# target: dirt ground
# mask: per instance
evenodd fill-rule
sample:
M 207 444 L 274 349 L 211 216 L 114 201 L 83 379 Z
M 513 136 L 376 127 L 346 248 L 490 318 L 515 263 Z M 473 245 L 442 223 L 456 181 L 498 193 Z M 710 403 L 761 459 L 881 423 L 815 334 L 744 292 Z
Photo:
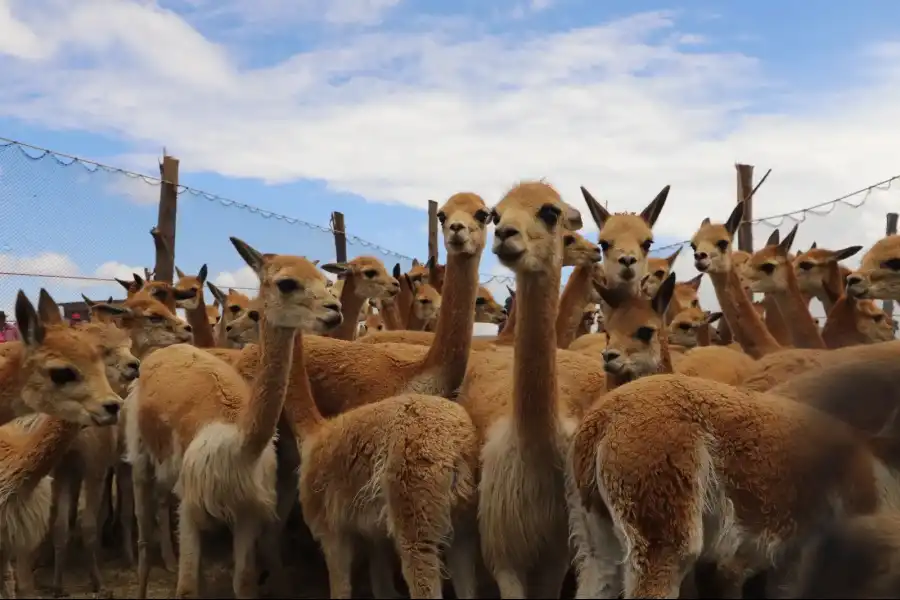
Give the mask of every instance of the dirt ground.
M 313 547 L 304 544 L 285 551 L 285 566 L 291 582 L 292 598 L 325 598 L 329 596 L 326 570 L 321 558 Z M 204 574 L 202 598 L 233 598 L 232 585 L 232 571 L 230 558 L 231 540 L 227 532 L 217 532 L 204 540 Z M 137 568 L 129 566 L 120 551 L 105 547 L 101 568 L 103 589 L 99 597 L 108 598 L 135 598 L 137 593 Z M 83 559 L 82 546 L 74 530 L 64 582 L 67 598 L 94 598 Z M 176 585 L 176 575 L 165 570 L 156 548 L 152 548 L 151 555 L 153 564 L 148 585 L 148 598 L 173 598 Z M 53 574 L 52 553 L 43 552 L 35 573 L 38 596 L 48 598 L 57 597 L 51 587 Z M 366 597 L 367 590 L 360 588 L 360 597 Z M 364 579 L 359 583 L 366 588 Z

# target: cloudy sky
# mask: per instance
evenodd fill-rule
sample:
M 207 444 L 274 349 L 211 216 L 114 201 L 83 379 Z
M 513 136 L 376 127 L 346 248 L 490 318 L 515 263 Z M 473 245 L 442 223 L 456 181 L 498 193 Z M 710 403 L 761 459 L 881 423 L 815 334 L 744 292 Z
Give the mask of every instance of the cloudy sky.
M 614 211 L 639 210 L 667 183 L 673 190 L 657 227 L 657 247 L 689 238 L 704 216 L 724 221 L 735 202 L 735 161 L 756 165 L 757 177 L 774 170 L 756 198 L 757 218 L 823 202 L 900 173 L 900 39 L 896 32 L 900 4 L 883 0 L 819 4 L 789 0 L 748 3 L 551 0 L 185 0 L 0 0 L 0 135 L 154 176 L 162 148 L 181 159 L 181 182 L 199 190 L 327 227 L 330 210 L 344 211 L 349 232 L 398 255 L 351 243 L 350 255 L 373 254 L 392 264 L 427 252 L 426 200 L 443 200 L 455 191 L 476 190 L 492 203 L 517 179 L 547 177 L 575 206 L 584 207 L 577 187 L 583 184 Z M 63 166 L 51 158 L 32 162 L 14 147 L 0 149 L 0 270 L 121 277 L 153 261 L 148 231 L 155 218 L 158 187 L 119 174 Z M 214 280 L 225 285 L 255 285 L 226 239 L 236 234 L 265 251 L 290 251 L 332 261 L 334 248 L 329 233 L 270 218 L 199 195 L 182 194 L 177 247 L 179 267 L 194 272 L 206 261 Z M 885 213 L 900 203 L 900 185 L 872 194 L 859 210 L 840 206 L 825 218 L 812 216 L 800 226 L 796 247 L 869 245 L 883 234 Z M 9 310 L 15 289 L 47 286 L 62 300 L 76 299 L 81 290 L 98 297 L 116 292 L 115 286 L 0 277 L 0 309 Z M 485 276 L 508 275 L 487 252 L 481 266 Z M 686 253 L 676 266 L 680 280 L 695 275 Z M 711 286 L 703 284 L 705 305 L 715 307 Z M 772 230 L 756 226 L 757 245 Z

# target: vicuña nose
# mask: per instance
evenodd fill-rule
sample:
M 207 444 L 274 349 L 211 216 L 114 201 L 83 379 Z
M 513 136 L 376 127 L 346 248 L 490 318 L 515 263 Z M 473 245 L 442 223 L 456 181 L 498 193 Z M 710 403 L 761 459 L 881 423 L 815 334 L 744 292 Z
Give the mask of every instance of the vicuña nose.
M 513 226 L 509 225 L 506 225 L 495 228 L 495 236 L 503 241 L 518 234 L 519 233 L 518 229 Z
M 451 231 L 456 233 L 461 231 L 465 228 L 464 224 L 460 223 L 453 223 L 448 226 Z
M 326 309 L 331 310 L 337 312 L 341 312 L 341 306 L 339 303 L 333 302 L 329 302 L 324 305 Z
M 605 362 L 610 362 L 616 359 L 621 356 L 620 352 L 616 350 L 612 349 L 607 349 L 602 352 L 602 356 Z
M 694 255 L 695 260 L 704 260 L 708 258 L 708 254 L 705 252 L 695 252 Z
M 110 401 L 104 403 L 103 407 L 106 412 L 115 417 L 119 412 L 122 404 L 118 401 Z
M 862 282 L 863 278 L 861 276 L 854 274 L 852 274 L 847 276 L 846 281 L 847 285 L 854 285 Z
M 192 327 L 189 325 L 185 325 L 184 328 L 185 331 L 188 332 L 192 332 Z
M 637 262 L 637 258 L 632 256 L 622 256 L 618 258 L 618 262 L 624 266 L 629 267 L 633 266 Z

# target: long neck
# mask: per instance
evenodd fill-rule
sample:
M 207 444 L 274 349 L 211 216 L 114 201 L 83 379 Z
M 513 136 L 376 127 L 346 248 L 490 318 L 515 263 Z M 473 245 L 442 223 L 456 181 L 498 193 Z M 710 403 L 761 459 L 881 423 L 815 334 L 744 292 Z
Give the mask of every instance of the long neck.
M 305 362 L 303 335 L 298 333 L 294 341 L 293 360 L 290 375 L 291 384 L 286 395 L 284 410 L 288 419 L 292 424 L 301 442 L 311 436 L 325 423 L 325 419 L 320 412 L 315 401 Z
M 768 330 L 780 345 L 785 346 L 791 345 L 792 341 L 788 326 L 778 305 L 776 298 L 771 294 L 765 294 L 763 300 L 765 312 L 765 323 Z
M 404 328 L 395 299 L 383 300 L 381 303 L 380 308 L 383 321 L 387 330 L 401 330 Z
M 9 349 L 0 362 L 0 422 L 4 423 L 15 418 L 16 409 L 21 403 L 21 392 L 23 381 L 22 369 L 25 349 L 22 342 L 7 342 L 2 345 Z
M 401 277 L 400 286 L 400 291 L 394 301 L 395 306 L 398 312 L 401 324 L 403 329 L 408 328 L 413 305 L 414 294 L 407 277 Z
M 732 332 L 727 320 L 723 318 L 719 321 L 717 329 L 719 343 L 723 345 L 727 345 L 731 343 L 734 339 Z
M 781 349 L 781 347 L 770 333 L 753 307 L 751 300 L 744 291 L 737 275 L 731 268 L 727 273 L 710 273 L 710 278 L 713 284 L 720 307 L 729 324 L 730 329 L 745 353 L 754 358 L 758 358 Z
M 261 355 L 249 402 L 239 419 L 238 426 L 243 435 L 243 450 L 248 456 L 259 457 L 275 433 L 277 423 L 283 407 L 291 368 L 294 337 L 297 333 L 297 329 L 279 327 L 270 323 L 263 317 L 260 327 L 260 337 Z
M 356 276 L 355 274 L 346 278 L 341 293 L 340 301 L 342 309 L 343 319 L 342 323 L 333 331 L 328 334 L 328 337 L 351 341 L 356 338 L 359 327 L 358 323 L 359 315 L 367 299 L 359 297 L 357 293 Z
M 515 338 L 515 334 L 517 319 L 517 302 L 515 297 L 513 297 L 510 306 L 508 315 L 502 329 L 498 334 L 494 344 L 501 345 L 511 345 Z
M 788 264 L 785 269 L 787 289 L 773 293 L 777 305 L 786 322 L 789 331 L 797 348 L 818 349 L 826 348 L 820 332 L 809 311 L 807 304 L 802 295 L 792 266 Z
M 578 330 L 583 320 L 583 310 L 589 298 L 593 272 L 592 266 L 576 266 L 570 276 L 563 291 L 559 304 L 559 309 L 556 322 L 556 342 L 558 348 L 563 349 L 567 348 L 577 336 Z
M 659 332 L 660 348 L 660 364 L 657 373 L 662 374 L 673 374 L 673 368 L 670 351 L 668 337 L 664 329 Z
M 193 342 L 196 347 L 203 348 L 208 348 L 216 346 L 216 340 L 213 334 L 213 330 L 209 323 L 203 292 L 199 290 L 197 300 L 197 306 L 191 309 L 186 309 L 185 313 L 193 334 Z
M 828 264 L 826 277 L 823 283 L 823 292 L 816 297 L 822 302 L 825 311 L 825 315 L 829 315 L 832 309 L 841 297 L 843 292 L 843 280 L 839 265 L 836 261 Z
M 711 346 L 711 325 L 704 323 L 697 327 L 696 333 L 697 337 L 697 346 Z
M 523 323 L 516 333 L 514 344 L 513 387 L 513 402 L 514 420 L 518 435 L 523 439 L 535 443 L 546 444 L 556 426 L 558 393 L 556 371 L 556 320 L 559 301 L 560 267 L 550 273 L 539 272 L 535 273 L 521 272 L 517 274 L 517 294 L 516 301 L 519 318 Z
M 227 310 L 223 310 L 220 318 L 215 328 L 216 346 L 222 348 L 230 348 L 231 346 L 227 338 L 226 328 L 227 326 L 225 314 L 226 314 Z
M 866 339 L 859 332 L 856 323 L 856 305 L 854 300 L 845 294 L 841 296 L 828 313 L 826 321 L 821 335 L 827 347 L 832 349 L 865 343 Z
M 457 389 L 462 383 L 467 368 L 474 328 L 475 315 L 474 310 L 478 287 L 478 271 L 481 255 L 480 249 L 475 255 L 452 254 L 448 255 L 441 305 L 433 340 L 428 352 L 423 361 L 421 370 L 440 369 L 443 388 L 448 393 Z
M 35 429 L 28 434 L 24 443 L 17 451 L 13 473 L 10 479 L 16 483 L 16 492 L 27 492 L 31 490 L 45 477 L 49 475 L 69 449 L 71 444 L 77 436 L 81 430 L 82 425 L 47 416 Z

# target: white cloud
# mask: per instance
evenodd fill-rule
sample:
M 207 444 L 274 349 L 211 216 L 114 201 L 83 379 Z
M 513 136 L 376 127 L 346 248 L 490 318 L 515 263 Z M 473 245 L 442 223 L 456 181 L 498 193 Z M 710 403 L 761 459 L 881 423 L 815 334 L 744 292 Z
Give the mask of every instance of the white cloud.
M 211 41 L 181 17 L 147 2 L 33 0 L 19 3 L 4 23 L 15 22 L 20 34 L 3 39 L 7 58 L 0 57 L 5 84 L 0 91 L 0 116 L 26 119 L 46 126 L 104 132 L 131 142 L 131 154 L 153 153 L 164 144 L 182 160 L 182 170 L 205 170 L 274 182 L 311 178 L 325 181 L 331 189 L 356 193 L 375 201 L 426 207 L 426 198 L 443 198 L 460 189 L 476 190 L 494 202 L 515 179 L 547 176 L 575 206 L 584 208 L 577 186 L 584 185 L 614 210 L 639 210 L 668 182 L 673 190 L 656 235 L 687 240 L 705 215 L 722 221 L 729 213 L 735 194 L 734 161 L 755 163 L 759 175 L 770 166 L 774 171 L 756 199 L 756 217 L 817 203 L 894 174 L 900 127 L 900 52 L 894 43 L 843 49 L 858 60 L 856 84 L 844 83 L 840 92 L 810 91 L 771 77 L 767 66 L 751 56 L 711 50 L 695 32 L 682 30 L 668 13 L 648 13 L 562 32 L 531 32 L 517 37 L 485 33 L 464 20 L 426 21 L 428 29 L 353 33 L 269 67 L 247 68 L 234 57 L 239 50 Z M 820 245 L 870 244 L 881 236 L 888 195 L 859 209 L 803 223 L 797 244 L 816 239 Z M 386 3 L 331 4 L 357 16 Z M 40 40 L 47 58 L 28 53 L 30 35 Z M 694 275 L 686 252 L 677 266 L 682 279 Z M 264 2 L 271 15 L 287 15 L 284 2 Z M 211 5 L 207 0 L 193 0 L 198 16 Z M 239 280 L 256 287 L 255 276 Z
M 245 265 L 234 271 L 226 271 L 218 273 L 211 281 L 218 287 L 226 291 L 228 287 L 235 288 L 240 288 L 246 294 L 249 288 L 255 290 L 259 288 L 259 279 L 255 272 L 248 266 Z
M 57 302 L 81 301 L 82 293 L 95 300 L 103 300 L 110 296 L 120 299 L 124 297 L 124 290 L 112 279 L 116 277 L 125 280 L 130 280 L 133 273 L 143 274 L 143 267 L 129 266 L 113 261 L 103 263 L 93 272 L 86 272 L 80 269 L 77 263 L 70 257 L 60 253 L 45 252 L 31 256 L 22 256 L 0 253 L 0 309 L 9 315 L 13 315 L 16 294 L 21 288 L 33 302 L 37 302 L 39 288 L 45 288 Z
M 132 280 L 133 274 L 144 275 L 144 268 L 142 267 L 124 265 L 115 261 L 108 261 L 99 266 L 95 271 L 94 276 L 100 278 L 111 280 L 116 278 L 124 280 Z
M 310 21 L 322 21 L 331 25 L 369 25 L 378 24 L 387 12 L 399 5 L 402 0 L 257 0 L 251 3 L 241 0 L 171 0 L 163 4 L 186 14 L 190 18 L 200 23 L 211 23 L 222 24 L 230 21 L 233 28 L 235 23 L 239 23 L 238 27 L 246 28 L 295 25 L 299 22 Z
M 13 16 L 10 0 L 0 0 L 0 55 L 7 54 L 23 59 L 35 59 L 42 58 L 45 54 L 44 46 L 38 36 L 26 25 Z
M 151 182 L 140 177 L 136 177 L 120 174 L 111 174 L 105 186 L 107 193 L 113 196 L 123 198 L 135 204 L 143 206 L 148 206 L 158 205 L 160 194 L 160 184 Z

